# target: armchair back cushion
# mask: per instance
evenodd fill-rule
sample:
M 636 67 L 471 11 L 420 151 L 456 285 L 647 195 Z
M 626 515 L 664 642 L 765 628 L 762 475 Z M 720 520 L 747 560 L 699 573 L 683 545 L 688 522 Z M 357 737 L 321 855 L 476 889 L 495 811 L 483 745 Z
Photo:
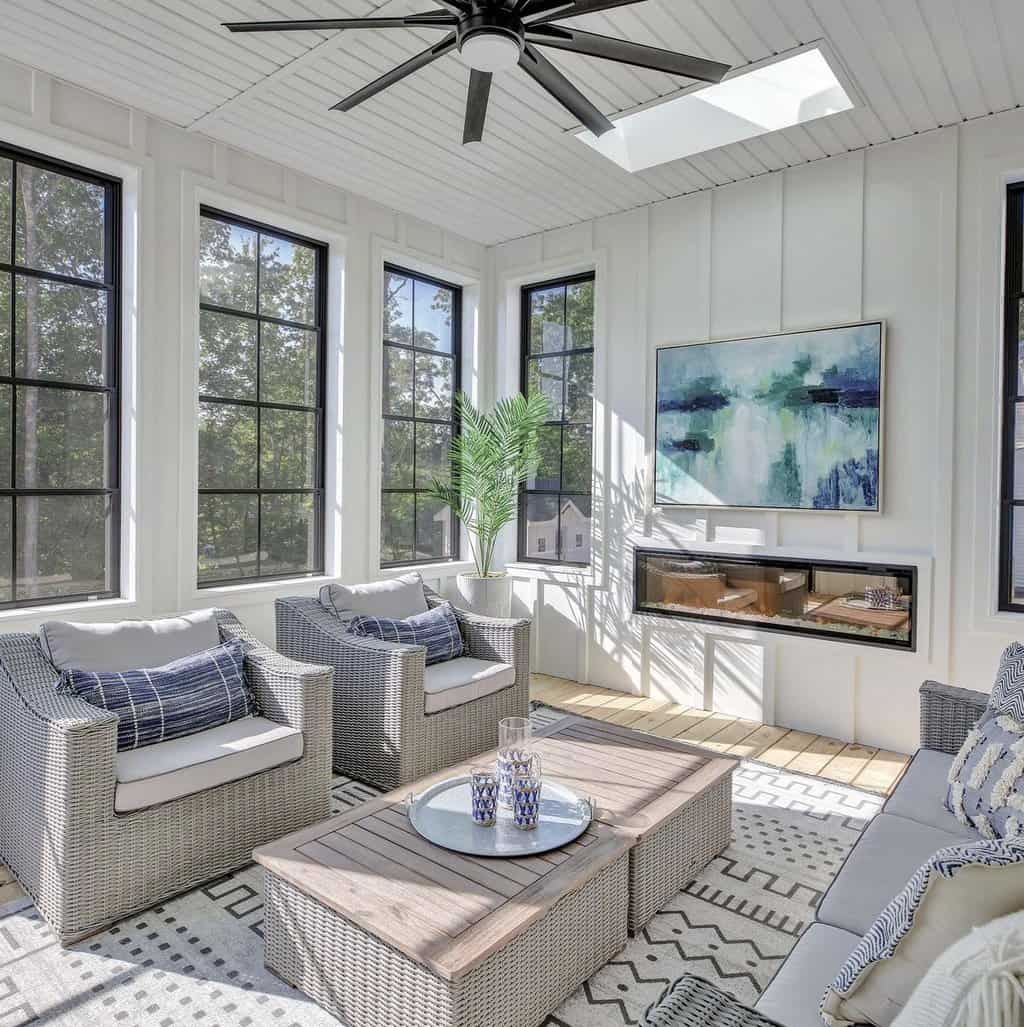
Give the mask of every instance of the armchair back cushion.
M 174 617 L 143 621 L 124 621 L 108 623 L 80 623 L 53 621 L 42 624 L 39 633 L 41 648 L 57 670 L 74 669 L 97 672 L 134 670 L 143 667 L 158 667 L 170 662 L 217 646 L 221 640 L 214 609 L 207 609 Z
M 214 648 L 182 658 L 157 668 L 117 672 L 99 672 L 70 669 L 63 671 L 57 691 L 75 695 L 93 705 L 116 713 L 118 717 L 117 751 L 131 750 L 196 733 L 254 715 L 256 705 L 244 678 L 243 666 L 247 644 L 237 638 Z
M 429 611 L 402 619 L 383 618 L 359 614 L 349 622 L 349 630 L 354 634 L 381 640 L 426 647 L 426 665 L 430 665 L 453 660 L 462 655 L 464 646 L 460 628 L 452 606 L 446 602 Z
M 324 586 L 319 595 L 321 605 L 341 619 L 349 619 L 356 614 L 363 614 L 371 617 L 401 619 L 427 612 L 428 608 L 421 576 L 417 573 L 411 573 L 392 579 L 360 585 L 343 585 L 335 584 Z

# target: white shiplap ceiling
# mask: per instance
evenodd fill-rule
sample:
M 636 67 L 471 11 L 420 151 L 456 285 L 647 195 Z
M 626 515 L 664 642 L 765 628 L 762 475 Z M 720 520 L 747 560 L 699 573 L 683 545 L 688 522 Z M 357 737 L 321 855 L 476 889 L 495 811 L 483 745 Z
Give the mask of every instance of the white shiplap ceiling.
M 579 19 L 579 27 L 743 66 L 820 39 L 828 41 L 865 102 L 852 111 L 631 175 L 573 138 L 574 120 L 520 71 L 496 76 L 483 143 L 460 145 L 468 71 L 455 56 L 444 58 L 347 114 L 327 110 L 335 101 L 442 37 L 435 29 L 229 36 L 221 21 L 400 14 L 437 8 L 425 0 L 0 0 L 0 52 L 179 125 L 248 150 L 488 244 L 568 224 L 1019 106 L 1024 102 L 1024 0 L 655 0 Z M 630 110 L 689 84 L 663 74 L 549 50 L 550 58 L 608 115 Z

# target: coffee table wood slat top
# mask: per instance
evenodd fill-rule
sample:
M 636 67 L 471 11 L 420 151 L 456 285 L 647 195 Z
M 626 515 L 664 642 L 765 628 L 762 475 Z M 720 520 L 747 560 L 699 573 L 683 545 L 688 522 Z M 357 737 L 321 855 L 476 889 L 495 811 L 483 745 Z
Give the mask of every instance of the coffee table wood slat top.
M 630 832 L 635 842 L 644 837 L 734 771 L 740 761 L 701 750 L 675 740 L 642 735 L 625 727 L 568 716 L 540 734 L 535 743 L 541 754 L 546 773 L 583 795 L 592 795 L 598 804 L 598 819 Z
M 479 860 L 442 850 L 395 826 L 400 817 L 407 822 L 403 798 L 393 793 L 256 851 L 257 862 L 446 980 L 457 980 L 541 917 L 552 904 L 590 879 L 630 848 L 630 839 L 606 825 L 595 824 L 584 838 L 563 850 L 540 857 L 512 860 Z M 462 768 L 451 768 L 446 776 L 457 775 Z M 518 881 L 505 875 L 513 868 Z
M 643 736 L 621 727 L 569 717 L 538 733 L 534 746 L 542 753 L 546 773 L 598 802 L 598 818 L 580 839 L 561 850 L 523 859 L 483 859 L 449 852 L 423 840 L 408 821 L 405 804 L 408 788 L 383 796 L 255 851 L 256 862 L 445 980 L 458 980 L 544 915 L 560 899 L 587 883 L 646 835 L 733 771 L 738 762 L 668 740 Z M 495 758 L 493 752 L 415 782 L 416 793 Z

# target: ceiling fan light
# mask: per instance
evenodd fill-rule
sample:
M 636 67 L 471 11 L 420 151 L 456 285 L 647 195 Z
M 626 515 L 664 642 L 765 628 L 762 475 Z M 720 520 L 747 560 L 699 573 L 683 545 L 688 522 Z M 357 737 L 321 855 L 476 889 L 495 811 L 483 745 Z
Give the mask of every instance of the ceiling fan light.
M 518 41 L 505 33 L 485 32 L 477 32 L 463 40 L 460 47 L 460 53 L 463 61 L 470 67 L 478 71 L 492 73 L 510 70 L 516 67 L 519 62 L 521 49 Z

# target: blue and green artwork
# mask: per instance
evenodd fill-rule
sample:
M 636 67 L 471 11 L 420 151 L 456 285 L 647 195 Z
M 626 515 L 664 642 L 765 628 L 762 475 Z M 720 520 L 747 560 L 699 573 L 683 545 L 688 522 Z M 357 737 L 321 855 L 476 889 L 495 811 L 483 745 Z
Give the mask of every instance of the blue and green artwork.
M 873 323 L 748 339 L 659 349 L 657 368 L 656 484 L 658 504 L 851 511 L 879 511 L 883 324 Z

